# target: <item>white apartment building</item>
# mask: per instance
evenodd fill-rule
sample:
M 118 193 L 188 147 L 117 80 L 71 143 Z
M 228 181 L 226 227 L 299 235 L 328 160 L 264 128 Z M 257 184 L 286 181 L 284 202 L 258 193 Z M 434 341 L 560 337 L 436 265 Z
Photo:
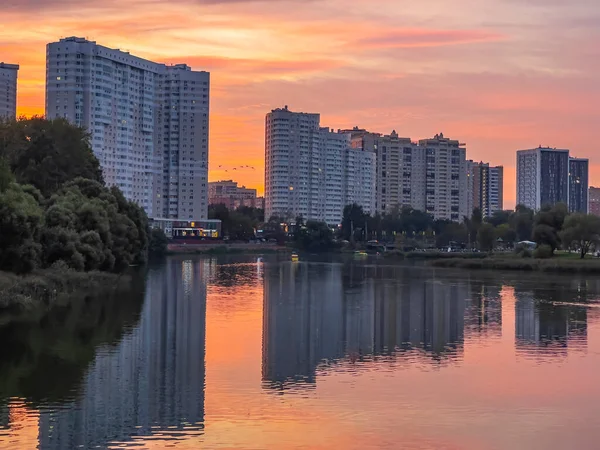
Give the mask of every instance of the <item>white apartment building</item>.
M 368 211 L 373 211 L 375 168 L 375 155 L 366 155 L 350 147 L 351 141 L 350 134 L 336 133 L 328 128 L 320 127 L 320 114 L 298 113 L 291 112 L 287 107 L 272 110 L 266 117 L 265 136 L 265 217 L 279 216 L 289 221 L 301 216 L 306 220 L 316 220 L 325 222 L 330 225 L 340 224 L 344 205 L 355 202 Z
M 469 212 L 466 154 L 465 146 L 457 141 L 446 138 L 441 134 L 431 139 L 420 140 L 417 144 L 409 138 L 401 137 L 394 131 L 388 135 L 367 132 L 361 129 L 355 128 L 351 130 L 340 130 L 340 133 L 351 133 L 353 148 L 376 154 L 376 188 L 375 211 L 379 213 L 389 212 L 396 208 L 407 206 L 430 213 L 436 219 L 445 219 L 459 221 Z
M 120 187 L 126 198 L 142 206 L 151 218 L 206 219 L 208 202 L 208 138 L 210 73 L 193 71 L 185 64 L 170 66 L 149 61 L 119 50 L 108 48 L 82 38 L 70 37 L 47 45 L 46 102 L 46 118 L 62 117 L 90 131 L 92 149 L 100 162 L 106 183 Z
M 19 65 L 11 64 L 0 62 L 0 118 L 9 118 L 14 119 L 16 116 L 17 82 Z
M 561 202 L 569 205 L 569 149 L 540 148 L 534 149 L 517 151 L 517 203 L 525 206 L 534 210 L 538 210 L 545 205 L 552 205 Z
M 417 200 L 411 207 L 427 212 L 433 215 L 435 219 L 446 219 L 454 221 L 460 221 L 469 214 L 467 210 L 468 203 L 467 196 L 467 182 L 466 147 L 458 141 L 449 139 L 440 133 L 433 138 L 420 140 L 416 150 L 418 154 L 417 161 L 417 167 L 413 167 L 413 172 L 418 171 L 418 196 L 413 198 Z M 423 185 L 421 175 L 425 173 L 425 193 L 422 192 Z

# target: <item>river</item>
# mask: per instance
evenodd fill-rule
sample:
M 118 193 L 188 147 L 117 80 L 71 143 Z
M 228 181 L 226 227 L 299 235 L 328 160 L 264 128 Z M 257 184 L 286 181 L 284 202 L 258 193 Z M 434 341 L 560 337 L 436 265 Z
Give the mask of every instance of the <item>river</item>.
M 295 263 L 277 256 L 173 257 L 152 268 L 126 292 L 61 308 L 35 320 L 0 325 L 0 449 L 148 448 L 213 449 L 531 449 L 598 448 L 600 429 L 600 279 L 537 274 L 471 272 L 431 268 L 421 265 L 390 265 L 377 259 L 301 261 Z

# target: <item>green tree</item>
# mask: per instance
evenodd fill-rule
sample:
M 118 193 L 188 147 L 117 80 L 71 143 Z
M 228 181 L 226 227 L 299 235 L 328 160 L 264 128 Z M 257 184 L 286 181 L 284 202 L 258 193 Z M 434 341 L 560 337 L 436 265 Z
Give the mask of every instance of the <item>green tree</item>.
M 307 221 L 306 224 L 298 228 L 294 235 L 294 245 L 298 248 L 312 252 L 321 252 L 330 250 L 333 246 L 333 234 L 330 228 L 324 222 L 312 221 Z
M 508 223 L 503 223 L 495 227 L 495 235 L 497 239 L 501 239 L 505 244 L 511 244 L 515 242 L 517 236 L 515 230 L 511 228 Z
M 57 191 L 63 184 L 78 177 L 85 178 L 103 183 L 101 168 L 97 159 L 92 152 L 89 140 L 89 134 L 81 128 L 73 125 L 64 119 L 47 120 L 40 117 L 36 117 L 28 119 L 9 120 L 0 122 L 0 157 L 4 157 L 8 161 L 12 171 L 20 184 L 30 184 L 36 187 L 46 197 Z
M 9 183 L 0 189 L 0 270 L 11 271 L 18 273 L 27 273 L 34 269 L 39 263 L 39 258 L 41 250 L 38 240 L 39 232 L 42 220 L 42 210 L 35 197 L 28 193 L 19 185 L 15 183 Z
M 494 248 L 496 240 L 495 235 L 495 230 L 493 225 L 488 223 L 483 223 L 479 228 L 477 235 L 477 242 L 480 250 L 482 251 L 491 252 Z
M 344 206 L 342 221 L 342 227 L 341 231 L 343 239 L 350 240 L 355 239 L 357 236 L 356 230 L 360 229 L 364 229 L 367 222 L 368 215 L 364 213 L 362 206 L 355 204 Z M 358 235 L 359 239 L 360 235 Z
M 595 247 L 600 241 L 600 218 L 594 215 L 589 215 L 580 213 L 576 213 L 567 217 L 564 222 L 563 229 L 559 235 L 564 246 L 570 247 L 572 246 L 578 249 L 582 260 L 594 245 Z
M 534 212 L 530 209 L 523 205 L 517 205 L 514 213 L 512 213 L 509 220 L 509 224 L 516 234 L 518 241 L 524 241 L 532 239 Z
M 494 211 L 491 216 L 487 219 L 487 222 L 491 223 L 493 226 L 498 227 L 502 225 L 508 225 L 510 220 L 511 212 L 509 211 L 500 210 L 498 211 Z
M 553 206 L 545 206 L 534 216 L 533 240 L 539 245 L 548 245 L 552 250 L 552 254 L 560 245 L 560 234 L 564 222 L 569 213 L 566 205 L 562 203 L 559 203 Z
M 167 252 L 168 246 L 168 239 L 163 230 L 157 228 L 153 228 L 150 230 L 149 241 L 149 257 L 156 257 L 163 256 Z

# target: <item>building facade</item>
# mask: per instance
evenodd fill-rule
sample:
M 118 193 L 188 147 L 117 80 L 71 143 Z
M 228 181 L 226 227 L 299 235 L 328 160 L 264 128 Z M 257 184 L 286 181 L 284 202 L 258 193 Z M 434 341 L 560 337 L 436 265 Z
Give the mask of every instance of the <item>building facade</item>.
M 262 202 L 257 196 L 257 190 L 247 188 L 244 186 L 239 187 L 237 182 L 230 180 L 223 180 L 225 181 L 210 182 L 208 183 L 209 191 L 209 205 L 223 204 L 230 210 L 236 209 L 243 206 L 258 208 L 262 208 Z
M 446 219 L 454 221 L 459 221 L 470 214 L 467 210 L 468 203 L 467 196 L 468 187 L 467 180 L 466 147 L 458 141 L 447 138 L 441 133 L 433 138 L 421 140 L 412 157 L 414 178 L 413 185 L 417 195 L 413 196 L 415 200 L 411 207 L 431 214 L 436 219 Z
M 467 171 L 468 197 L 467 202 L 469 206 L 467 210 L 470 216 L 474 208 L 479 208 L 484 218 L 492 216 L 494 212 L 503 210 L 503 166 L 492 167 L 488 163 L 467 161 Z
M 82 38 L 70 37 L 47 45 L 46 100 L 46 115 L 49 119 L 62 117 L 90 131 L 92 149 L 100 162 L 106 183 L 119 187 L 127 198 L 142 206 L 150 217 L 163 218 L 203 219 L 207 217 L 208 195 L 208 133 L 210 76 L 208 72 L 195 72 L 184 64 L 169 66 L 145 60 L 121 51 L 108 48 Z
M 11 64 L 0 62 L 0 118 L 16 118 L 17 83 L 19 65 Z
M 588 213 L 588 199 L 589 165 L 589 159 L 571 157 L 569 161 L 569 211 L 572 212 Z
M 517 151 L 517 204 L 521 204 L 535 210 L 539 210 L 542 206 L 560 203 L 569 204 L 569 150 L 563 149 L 541 148 Z
M 590 187 L 588 195 L 588 212 L 595 215 L 600 216 L 600 188 L 596 187 Z
M 286 107 L 272 110 L 266 117 L 265 132 L 265 219 L 275 216 L 294 221 L 298 216 L 306 220 L 319 220 L 333 226 L 340 223 L 346 202 L 359 204 L 367 211 L 372 212 L 374 208 L 374 185 L 376 165 L 376 157 L 372 154 L 366 154 L 360 149 L 352 149 L 351 144 L 351 133 L 340 133 L 320 126 L 320 114 L 296 113 L 291 111 Z

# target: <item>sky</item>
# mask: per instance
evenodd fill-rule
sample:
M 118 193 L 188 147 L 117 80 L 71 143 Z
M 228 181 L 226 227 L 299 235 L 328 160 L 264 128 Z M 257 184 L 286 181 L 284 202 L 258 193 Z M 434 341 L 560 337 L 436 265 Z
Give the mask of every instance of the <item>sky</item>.
M 440 133 L 467 144 L 467 158 L 505 166 L 505 207 L 515 206 L 515 150 L 540 146 L 569 148 L 574 156 L 590 158 L 591 184 L 600 183 L 600 150 L 593 137 L 600 122 L 600 11 L 595 0 L 424 0 L 420 2 L 400 0 L 169 0 L 3 0 L 0 34 L 0 61 L 20 64 L 18 114 L 44 114 L 45 45 L 62 37 L 79 36 L 159 62 L 188 64 L 194 69 L 211 71 L 210 180 L 232 179 L 262 192 L 264 180 L 264 117 L 270 110 L 287 105 L 293 111 L 320 112 L 322 125 L 336 129 L 356 126 L 387 134 L 393 130 L 416 141 Z

